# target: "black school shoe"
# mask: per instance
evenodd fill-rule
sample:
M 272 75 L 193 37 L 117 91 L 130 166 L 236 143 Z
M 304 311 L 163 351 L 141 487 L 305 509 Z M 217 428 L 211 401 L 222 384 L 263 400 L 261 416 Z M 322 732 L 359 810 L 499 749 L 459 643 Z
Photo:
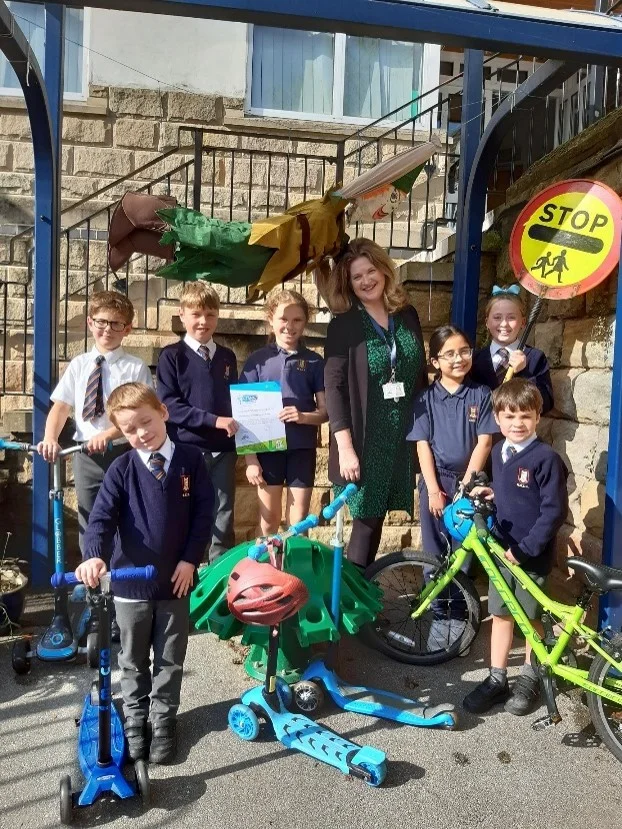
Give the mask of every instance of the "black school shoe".
M 130 759 L 134 761 L 147 758 L 149 748 L 149 744 L 146 720 L 130 718 L 125 721 L 124 730 L 127 742 L 128 752 Z
M 539 679 L 528 674 L 520 674 L 512 688 L 512 692 L 504 707 L 507 712 L 517 716 L 522 716 L 533 712 L 538 705 L 540 696 L 540 686 Z
M 164 720 L 153 724 L 152 729 L 152 736 L 148 762 L 156 764 L 165 764 L 170 762 L 176 757 L 177 747 L 176 722 L 172 720 L 168 721 Z
M 505 702 L 508 698 L 510 693 L 507 679 L 502 682 L 497 680 L 491 674 L 463 699 L 463 708 L 471 713 L 481 714 L 486 712 L 497 703 Z

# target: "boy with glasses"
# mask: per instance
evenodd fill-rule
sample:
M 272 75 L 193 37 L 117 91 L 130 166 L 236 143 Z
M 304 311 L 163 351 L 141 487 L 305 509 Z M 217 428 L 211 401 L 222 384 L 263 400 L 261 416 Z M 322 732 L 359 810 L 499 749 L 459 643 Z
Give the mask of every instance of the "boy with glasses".
M 37 444 L 37 449 L 46 461 L 54 462 L 60 449 L 58 438 L 73 410 L 75 425 L 74 440 L 87 443 L 88 453 L 73 455 L 73 472 L 78 505 L 79 541 L 83 553 L 83 537 L 93 505 L 105 473 L 113 461 L 128 448 L 126 443 L 106 451 L 109 442 L 123 436 L 106 415 L 105 405 L 112 390 L 125 383 L 135 381 L 153 385 L 150 370 L 141 359 L 126 352 L 122 347 L 122 341 L 131 330 L 134 313 L 133 305 L 126 296 L 113 290 L 94 293 L 89 304 L 87 324 L 95 344 L 91 350 L 74 358 L 69 364 L 51 396 L 53 404 L 47 418 L 43 439 Z

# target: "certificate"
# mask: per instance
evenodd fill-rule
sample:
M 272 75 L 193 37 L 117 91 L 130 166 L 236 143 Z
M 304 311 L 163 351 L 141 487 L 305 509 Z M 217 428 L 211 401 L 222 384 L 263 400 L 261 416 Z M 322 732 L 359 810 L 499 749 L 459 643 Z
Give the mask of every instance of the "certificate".
M 287 447 L 285 432 L 285 424 L 279 420 L 278 415 L 283 407 L 281 388 L 278 382 L 262 382 L 230 385 L 233 418 L 239 423 L 239 429 L 235 436 L 237 454 L 242 455 L 263 452 L 284 451 Z

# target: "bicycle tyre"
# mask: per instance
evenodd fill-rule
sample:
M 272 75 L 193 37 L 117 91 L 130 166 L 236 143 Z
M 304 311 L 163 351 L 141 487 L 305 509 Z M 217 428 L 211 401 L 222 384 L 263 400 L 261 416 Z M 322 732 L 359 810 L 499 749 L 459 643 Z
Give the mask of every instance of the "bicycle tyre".
M 616 708 L 615 704 L 592 692 L 587 692 L 587 704 L 591 719 L 597 733 L 610 751 L 618 761 L 622 762 L 622 709 Z M 608 673 L 612 670 L 616 675 L 616 679 L 622 678 L 602 655 L 596 655 L 593 660 L 588 675 L 588 680 L 599 686 L 603 686 Z M 611 640 L 614 658 L 619 660 L 622 655 L 622 637 L 618 636 Z M 617 718 L 612 721 L 612 715 Z
M 433 557 L 417 550 L 405 550 L 383 556 L 370 565 L 365 572 L 365 577 L 383 590 L 383 608 L 375 620 L 362 628 L 361 637 L 366 644 L 402 663 L 420 665 L 431 665 L 443 663 L 456 657 L 468 648 L 477 634 L 481 621 L 481 606 L 479 597 L 471 580 L 460 572 L 435 601 L 436 608 L 432 608 L 420 619 L 412 621 L 410 614 L 414 597 L 424 586 L 424 568 L 437 569 L 438 561 Z M 456 610 L 460 607 L 459 616 L 453 615 L 452 602 Z M 447 618 L 440 618 L 444 612 Z

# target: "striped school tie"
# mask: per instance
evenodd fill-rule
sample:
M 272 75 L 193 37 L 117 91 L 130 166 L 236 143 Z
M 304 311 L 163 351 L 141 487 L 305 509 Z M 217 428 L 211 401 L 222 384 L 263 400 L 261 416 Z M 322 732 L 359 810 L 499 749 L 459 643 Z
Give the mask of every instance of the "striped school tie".
M 167 476 L 164 467 L 166 458 L 161 453 L 156 452 L 151 454 L 148 460 L 148 467 L 150 471 L 158 481 L 162 481 Z
M 500 360 L 495 371 L 498 382 L 501 384 L 503 383 L 507 369 L 509 365 L 509 350 L 505 348 L 500 348 L 497 353 Z
M 513 446 L 508 446 L 506 450 L 505 457 L 505 462 L 507 462 L 518 453 L 518 450 Z
M 210 354 L 209 349 L 207 345 L 201 344 L 198 349 L 198 352 L 202 359 L 207 363 L 209 368 L 211 365 L 211 358 Z
M 91 421 L 103 415 L 105 411 L 103 396 L 102 369 L 102 365 L 105 360 L 104 355 L 99 355 L 95 360 L 95 366 L 88 378 L 82 415 L 83 421 Z

